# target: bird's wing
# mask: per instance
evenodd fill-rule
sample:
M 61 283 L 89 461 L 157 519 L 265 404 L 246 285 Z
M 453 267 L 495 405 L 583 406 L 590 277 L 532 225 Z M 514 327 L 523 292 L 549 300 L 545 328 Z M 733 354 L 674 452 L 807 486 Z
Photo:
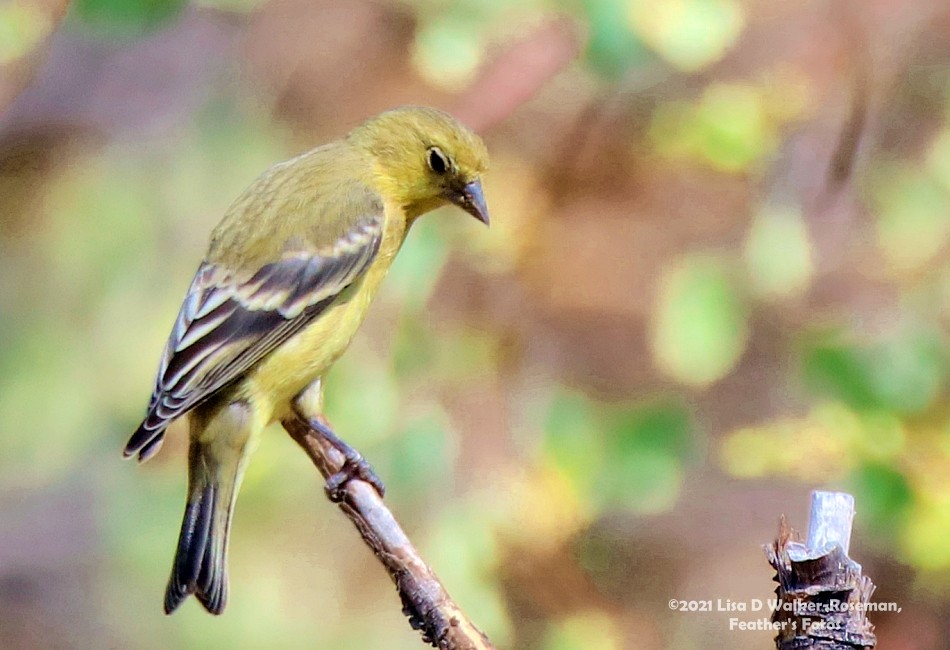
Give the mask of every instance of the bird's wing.
M 375 257 L 382 237 L 383 212 L 381 203 L 374 200 L 368 214 L 353 219 L 345 234 L 320 250 L 292 251 L 248 274 L 238 275 L 223 266 L 207 262 L 200 266 L 182 306 L 163 354 L 147 416 L 126 446 L 124 453 L 127 457 L 138 453 L 140 461 L 146 460 L 158 450 L 166 427 L 174 419 L 189 411 L 241 376 L 256 363 L 312 321 L 348 286 L 358 279 Z

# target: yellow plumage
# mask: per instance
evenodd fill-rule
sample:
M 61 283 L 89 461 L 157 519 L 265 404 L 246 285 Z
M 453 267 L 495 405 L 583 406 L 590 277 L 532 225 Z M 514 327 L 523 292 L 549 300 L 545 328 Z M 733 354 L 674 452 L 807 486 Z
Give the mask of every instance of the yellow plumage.
M 159 450 L 168 422 L 188 413 L 190 425 L 188 501 L 165 602 L 166 612 L 171 612 L 191 593 L 210 611 L 220 614 L 227 600 L 226 553 L 234 501 L 244 468 L 263 428 L 301 408 L 311 417 L 321 416 L 323 376 L 348 347 L 416 217 L 443 204 L 456 204 L 487 224 L 487 214 L 479 180 L 487 166 L 487 153 L 480 139 L 444 112 L 411 106 L 381 114 L 356 129 L 346 138 L 271 167 L 236 200 L 212 234 L 210 247 L 186 297 L 163 355 L 148 414 L 125 448 L 125 454 L 145 460 Z
M 351 289 L 349 299 L 335 302 L 307 328 L 289 340 L 249 372 L 241 387 L 241 395 L 251 398 L 270 422 L 279 420 L 287 415 L 293 399 L 317 377 L 322 377 L 347 348 L 366 315 L 372 301 L 404 240 L 408 225 L 399 205 L 384 206 L 385 212 L 394 217 L 385 219 L 382 237 L 376 259 Z

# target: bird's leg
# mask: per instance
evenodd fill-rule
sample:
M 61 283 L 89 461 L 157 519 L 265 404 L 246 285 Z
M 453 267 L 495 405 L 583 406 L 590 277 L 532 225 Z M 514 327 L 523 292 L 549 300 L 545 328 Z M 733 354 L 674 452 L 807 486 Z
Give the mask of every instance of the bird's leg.
M 320 438 L 330 447 L 339 451 L 344 457 L 344 464 L 333 473 L 329 473 L 333 468 L 328 468 L 324 475 L 328 474 L 325 490 L 329 499 L 334 502 L 340 502 L 343 497 L 343 489 L 349 480 L 358 479 L 365 481 L 374 487 L 380 496 L 384 495 L 385 487 L 370 465 L 357 451 L 336 435 L 323 415 L 323 389 L 322 378 L 317 378 L 294 399 L 292 406 L 297 418 L 306 424 L 310 431 Z
M 328 443 L 342 454 L 345 460 L 342 468 L 327 479 L 325 489 L 330 500 L 338 503 L 343 497 L 342 489 L 350 480 L 355 479 L 363 480 L 373 486 L 381 497 L 385 495 L 385 487 L 369 463 L 364 459 L 360 453 L 335 434 L 324 417 L 320 415 L 315 417 L 308 417 L 307 421 L 312 430 L 319 434 Z

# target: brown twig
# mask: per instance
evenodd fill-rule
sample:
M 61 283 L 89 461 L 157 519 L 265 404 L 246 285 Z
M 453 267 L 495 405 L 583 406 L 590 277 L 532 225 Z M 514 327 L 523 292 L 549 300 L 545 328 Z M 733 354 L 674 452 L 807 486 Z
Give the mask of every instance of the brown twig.
M 424 641 L 441 650 L 495 650 L 486 636 L 474 626 L 448 594 L 435 574 L 419 554 L 371 483 L 355 478 L 346 483 L 340 490 L 339 507 L 353 523 L 366 543 L 384 566 L 395 584 L 402 600 L 403 611 L 413 629 L 421 630 Z M 282 421 L 284 428 L 301 447 L 324 477 L 329 478 L 343 469 L 344 455 L 316 432 L 301 417 L 293 416 Z

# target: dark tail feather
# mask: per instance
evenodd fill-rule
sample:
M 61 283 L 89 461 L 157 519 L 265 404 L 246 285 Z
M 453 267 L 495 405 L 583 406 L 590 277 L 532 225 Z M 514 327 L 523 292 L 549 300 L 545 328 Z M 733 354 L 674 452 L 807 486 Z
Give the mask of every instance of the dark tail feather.
M 164 602 L 165 613 L 170 614 L 192 593 L 211 614 L 221 614 L 227 601 L 226 549 L 230 512 L 221 512 L 221 506 L 229 509 L 230 501 L 228 495 L 222 495 L 216 483 L 210 483 L 199 491 L 193 491 L 185 511 L 176 554 Z
M 192 593 L 211 614 L 220 614 L 225 608 L 228 595 L 227 559 L 228 541 L 235 499 L 250 449 L 252 419 L 245 403 L 233 403 L 226 408 L 214 412 L 210 415 L 198 413 L 191 420 L 192 431 L 189 452 L 188 498 L 175 558 L 164 601 L 165 613 L 171 613 Z M 147 444 L 142 451 L 150 448 Z

